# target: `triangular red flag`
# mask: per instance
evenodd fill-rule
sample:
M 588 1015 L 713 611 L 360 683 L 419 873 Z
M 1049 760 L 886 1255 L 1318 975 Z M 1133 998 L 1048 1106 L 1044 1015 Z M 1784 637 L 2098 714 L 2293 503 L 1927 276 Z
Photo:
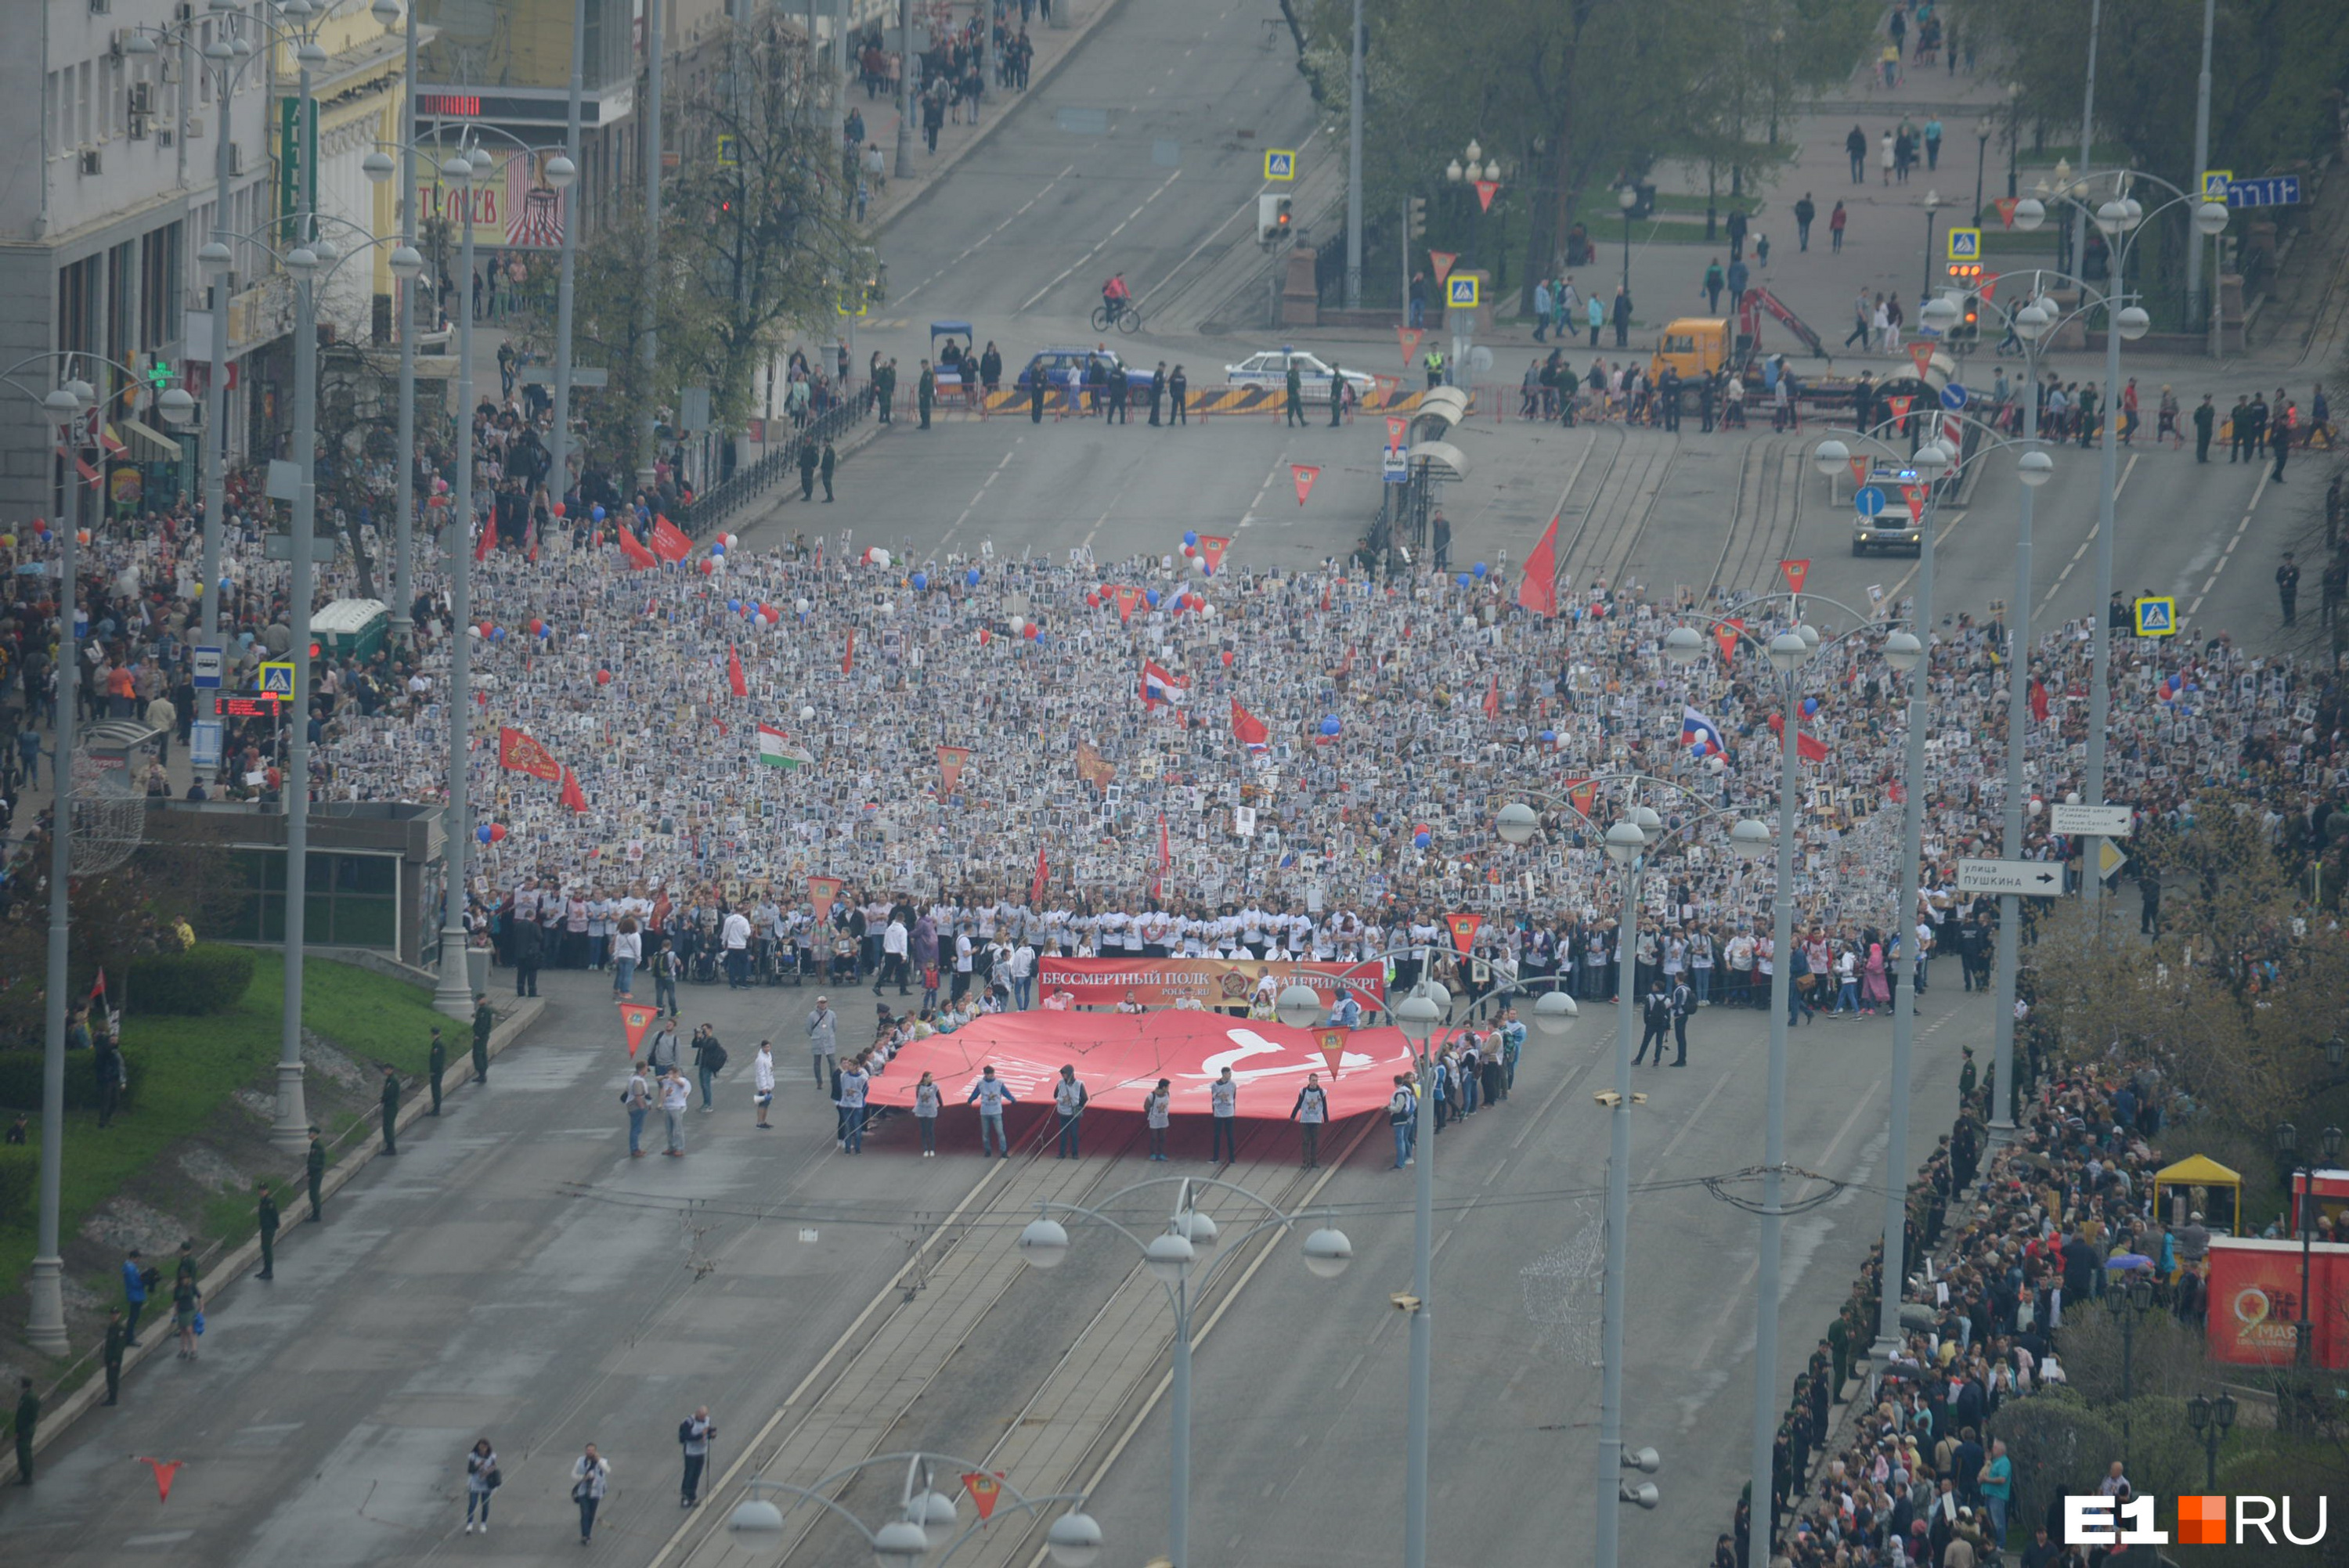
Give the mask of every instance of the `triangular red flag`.
M 999 1477 L 977 1471 L 964 1473 L 959 1479 L 971 1497 L 982 1524 L 987 1522 L 998 1502 L 1002 1487 Z
M 1557 610 L 1556 557 L 1556 537 L 1560 519 L 1554 516 L 1537 545 L 1526 559 L 1516 596 L 1518 606 L 1547 617 L 1555 616 Z
M 738 698 L 747 697 L 748 690 L 745 674 L 737 650 L 730 648 L 728 655 L 728 671 L 729 686 L 731 695 Z
M 1415 354 L 1425 335 L 1426 329 L 1400 326 L 1396 327 L 1404 369 L 1409 370 Z
M 652 551 L 662 559 L 674 562 L 682 561 L 692 553 L 692 541 L 664 516 L 657 514 L 648 541 Z
M 1922 379 L 1925 376 L 1935 350 L 1934 343 L 1929 339 L 1921 339 L 1909 345 L 1909 353 L 1919 378 Z
M 940 745 L 935 748 L 941 777 L 941 799 L 951 795 L 971 755 L 971 748 L 955 746 Z
M 588 810 L 588 803 L 574 771 L 566 766 L 564 770 L 560 799 L 562 804 L 574 812 L 584 813 Z
M 659 1016 L 659 1009 L 655 1006 L 625 1000 L 617 1005 L 618 1011 L 627 1051 L 631 1058 L 635 1057 L 650 1026 Z
M 845 647 L 841 667 L 843 675 L 853 674 L 855 634 L 854 627 L 850 627 L 847 633 Z
M 1198 536 L 1198 549 L 1211 573 L 1220 570 L 1224 557 L 1232 542 L 1230 537 L 1202 534 Z
M 476 563 L 482 562 L 494 547 L 496 537 L 494 518 L 484 523 L 476 541 L 472 558 Z
M 1437 285 L 1440 289 L 1458 259 L 1456 253 L 1431 251 L 1429 253 L 1432 266 L 1435 273 Z
M 828 876 L 810 876 L 809 881 L 809 894 L 814 920 L 819 923 L 827 921 L 835 902 L 844 884 L 842 878 Z
M 1868 480 L 1868 459 L 1861 456 L 1855 456 L 1849 459 L 1849 465 L 1853 474 L 1856 485 L 1866 485 Z
M 616 531 L 616 541 L 624 559 L 630 568 L 638 570 L 655 568 L 658 563 L 657 558 L 637 539 L 629 528 L 621 525 Z
M 1811 562 L 1808 559 L 1783 560 L 1779 562 L 1779 568 L 1791 592 L 1797 593 L 1802 592 Z
M 1984 272 L 1978 277 L 1976 285 L 1982 300 L 1986 303 L 1993 303 L 1995 287 L 2002 273 Z
M 1387 444 L 1391 447 L 1400 447 L 1402 443 L 1409 422 L 1407 418 L 1390 416 L 1385 419 L 1388 439 Z
M 1231 725 L 1235 738 L 1245 744 L 1262 745 L 1268 742 L 1268 726 L 1248 712 L 1235 696 L 1231 700 Z
M 1309 492 L 1321 469 L 1317 465 L 1292 464 L 1292 473 L 1299 505 L 1303 506 Z
M 1446 913 L 1444 917 L 1445 924 L 1453 939 L 1456 953 L 1464 956 L 1470 953 L 1484 919 L 1481 913 L 1471 912 Z
M 1497 719 L 1501 712 L 1501 701 L 1497 683 L 1497 672 L 1489 676 L 1491 683 L 1483 703 L 1483 710 L 1487 719 Z
M 1899 487 L 1902 497 L 1912 520 L 1912 524 L 1921 523 L 1921 516 L 1927 492 L 1924 486 L 1917 484 L 1905 484 Z
M 1577 811 L 1588 821 L 1595 806 L 1597 785 L 1592 781 L 1582 779 L 1566 781 L 1565 791 L 1568 799 Z
M 2019 203 L 2019 198 L 2006 197 L 1996 199 L 1992 203 L 2000 217 L 2004 227 L 2011 230 L 2013 226 L 2014 214 Z
M 1715 628 L 1714 634 L 1724 663 L 1733 664 L 1735 650 L 1746 623 L 1741 618 L 1732 618 Z
M 1493 200 L 1498 190 L 1498 182 L 1486 180 L 1478 180 L 1474 183 L 1480 203 L 1480 211 L 1488 212 Z
M 992 639 L 992 633 L 990 628 L 982 625 L 978 632 L 978 645 L 983 648 L 988 645 Z
M 1112 596 L 1121 616 L 1122 624 L 1129 623 L 1134 605 L 1141 597 L 1141 591 L 1130 585 L 1121 585 L 1112 589 Z
M 1888 397 L 1886 403 L 1893 420 L 1898 421 L 1905 418 L 1915 400 L 1912 396 Z
M 1327 1028 L 1319 1033 L 1319 1049 L 1333 1078 L 1340 1074 L 1347 1032 L 1341 1028 Z
M 159 1502 L 167 1502 L 177 1472 L 187 1462 L 176 1460 L 165 1461 L 141 1456 L 136 1461 L 148 1465 L 153 1472 L 159 1493 Z

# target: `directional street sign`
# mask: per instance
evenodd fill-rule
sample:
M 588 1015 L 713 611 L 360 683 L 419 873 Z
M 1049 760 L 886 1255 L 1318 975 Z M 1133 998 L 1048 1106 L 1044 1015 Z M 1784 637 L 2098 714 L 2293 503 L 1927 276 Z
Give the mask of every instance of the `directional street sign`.
M 295 696 L 295 663 L 287 662 L 265 662 L 260 667 L 260 693 L 264 696 L 274 696 L 290 699 Z
M 2133 823 L 2133 809 L 2124 805 L 2077 805 L 2055 804 L 2051 807 L 2051 827 L 2058 834 L 2107 837 L 2126 837 L 2131 833 Z
M 1980 261 L 1982 253 L 1982 230 L 1977 227 L 1953 227 L 1947 232 L 1947 257 L 1950 262 L 1968 263 Z
M 1886 493 L 1874 484 L 1857 488 L 1854 495 L 1854 503 L 1857 511 L 1863 516 L 1873 518 L 1883 512 L 1888 503 Z
M 2058 865 L 2042 861 L 1964 859 L 1959 862 L 1959 891 L 1964 892 L 2012 893 L 2028 896 L 2056 897 L 2064 893 L 2063 868 Z
M 1479 304 L 1479 279 L 1472 274 L 1453 275 L 1446 279 L 1446 302 L 1449 306 L 1473 308 Z
M 1292 150 L 1267 149 L 1264 161 L 1264 178 L 1268 181 L 1289 181 L 1294 180 L 1297 153 Z
M 1940 394 L 1940 401 L 1944 409 L 1952 412 L 1961 411 L 1966 405 L 1970 395 L 1961 385 L 1952 382 L 1944 386 Z
M 2176 603 L 2172 596 L 2145 597 L 2135 601 L 2135 634 L 2140 637 L 2174 635 L 2177 629 L 2175 617 Z
M 1383 449 L 1381 465 L 1382 481 L 1389 484 L 1403 484 L 1408 482 L 1408 469 L 1404 450 L 1400 447 L 1391 446 Z
M 2210 170 L 2202 171 L 2200 184 L 2203 201 L 2223 202 L 2227 201 L 2229 190 L 2233 182 L 2232 170 Z
M 2250 180 L 2230 181 L 2224 201 L 2230 207 L 2249 207 L 2300 204 L 2302 199 L 2300 176 L 2285 175 Z
M 218 689 L 222 684 L 222 648 L 216 646 L 198 646 L 191 650 L 191 683 L 196 689 Z

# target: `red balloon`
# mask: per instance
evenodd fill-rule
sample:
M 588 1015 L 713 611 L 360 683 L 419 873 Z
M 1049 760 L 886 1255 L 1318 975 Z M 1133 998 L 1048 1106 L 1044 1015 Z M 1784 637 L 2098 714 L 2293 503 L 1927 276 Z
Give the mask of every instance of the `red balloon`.
M 1089 607 L 1099 608 L 1102 602 L 1102 597 L 1098 590 L 1091 590 L 1086 596 L 1086 602 Z
M 1230 667 L 1234 661 L 1234 653 L 1227 649 L 1221 652 L 1221 661 L 1226 667 Z
M 705 556 L 699 562 L 699 570 L 702 574 L 707 575 L 711 574 L 713 568 L 711 560 Z
M 613 679 L 612 673 L 607 669 L 599 669 L 595 675 L 596 684 L 600 686 L 608 686 Z
M 1036 640 L 1039 635 L 1039 627 L 1031 622 L 1024 627 L 1023 635 L 1030 640 Z
M 552 511 L 554 517 L 561 518 L 566 515 L 564 503 L 557 501 L 553 504 Z
M 503 824 L 494 823 L 490 825 L 490 839 L 493 843 L 502 841 L 504 838 L 508 836 L 508 830 Z
M 544 628 L 544 624 L 542 619 L 533 618 L 528 624 L 529 633 L 534 636 L 541 634 Z

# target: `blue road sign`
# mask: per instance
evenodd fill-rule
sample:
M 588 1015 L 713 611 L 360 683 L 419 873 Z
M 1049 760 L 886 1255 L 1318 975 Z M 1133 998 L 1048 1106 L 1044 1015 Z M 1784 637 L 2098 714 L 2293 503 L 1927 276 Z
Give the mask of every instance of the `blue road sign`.
M 1953 382 L 1944 386 L 1940 394 L 1940 402 L 1945 410 L 1954 412 L 1963 409 L 1969 399 L 1969 394 L 1961 385 Z
M 2150 596 L 2134 601 L 2136 633 L 2138 637 L 2168 636 L 2176 634 L 2176 602 L 2172 596 Z
M 191 651 L 191 685 L 198 689 L 217 689 L 222 685 L 222 667 L 223 649 L 219 646 L 196 646 Z
M 1402 484 L 1408 482 L 1408 470 L 1404 450 L 1399 447 L 1383 448 L 1381 465 L 1383 483 Z
M 1872 518 L 1881 514 L 1888 505 L 1888 498 L 1882 490 L 1873 485 L 1858 487 L 1854 495 L 1854 504 L 1860 515 Z
M 2230 207 L 2249 207 L 2300 204 L 2302 201 L 2300 178 L 2294 174 L 2257 179 L 2230 181 L 2227 186 L 2226 203 Z

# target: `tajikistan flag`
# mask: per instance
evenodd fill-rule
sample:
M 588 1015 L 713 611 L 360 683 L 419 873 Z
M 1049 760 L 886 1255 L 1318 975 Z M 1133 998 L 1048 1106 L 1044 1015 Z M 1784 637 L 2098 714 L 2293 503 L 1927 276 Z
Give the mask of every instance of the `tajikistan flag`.
M 812 764 L 812 758 L 804 748 L 792 745 L 784 732 L 768 725 L 759 724 L 758 728 L 759 760 L 765 765 L 787 769 L 796 769 Z

